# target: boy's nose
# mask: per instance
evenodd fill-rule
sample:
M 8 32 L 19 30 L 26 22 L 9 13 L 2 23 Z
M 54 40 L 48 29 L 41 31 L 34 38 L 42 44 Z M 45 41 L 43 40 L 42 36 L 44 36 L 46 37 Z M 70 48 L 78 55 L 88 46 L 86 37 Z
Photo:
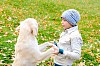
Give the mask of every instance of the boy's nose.
M 63 24 L 63 20 L 62 19 L 61 24 Z
M 62 25 L 62 20 L 61 23 Z

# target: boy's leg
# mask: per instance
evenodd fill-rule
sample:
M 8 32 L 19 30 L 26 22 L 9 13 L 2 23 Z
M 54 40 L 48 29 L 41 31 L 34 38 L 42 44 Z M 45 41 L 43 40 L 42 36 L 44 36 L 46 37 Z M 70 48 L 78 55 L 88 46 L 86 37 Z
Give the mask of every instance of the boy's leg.
M 54 63 L 54 66 L 61 66 L 63 65 L 59 65 L 55 63 Z M 66 65 L 69 66 L 73 66 L 71 65 Z
M 54 63 L 54 66 L 61 66 L 63 65 L 59 65 L 55 63 Z

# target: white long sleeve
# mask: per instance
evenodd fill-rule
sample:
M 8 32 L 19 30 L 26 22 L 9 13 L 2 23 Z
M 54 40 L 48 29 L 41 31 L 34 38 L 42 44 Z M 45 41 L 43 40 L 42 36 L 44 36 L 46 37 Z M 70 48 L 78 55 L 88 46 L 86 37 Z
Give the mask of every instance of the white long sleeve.
M 72 52 L 68 51 L 64 51 L 64 55 L 68 56 L 69 58 L 77 60 L 80 59 L 81 54 L 81 50 L 82 42 L 81 38 L 77 37 L 73 38 L 72 37 L 71 42 Z

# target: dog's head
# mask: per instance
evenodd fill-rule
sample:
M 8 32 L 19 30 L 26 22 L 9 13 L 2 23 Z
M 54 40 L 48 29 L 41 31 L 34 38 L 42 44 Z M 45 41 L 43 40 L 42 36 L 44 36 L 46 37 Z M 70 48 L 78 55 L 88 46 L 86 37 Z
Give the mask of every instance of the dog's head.
M 38 24 L 36 20 L 32 18 L 27 18 L 29 19 L 25 19 L 25 20 L 20 22 L 20 24 L 16 29 L 17 31 L 25 33 L 23 32 L 27 31 L 34 35 L 35 36 L 37 36 L 38 32 Z

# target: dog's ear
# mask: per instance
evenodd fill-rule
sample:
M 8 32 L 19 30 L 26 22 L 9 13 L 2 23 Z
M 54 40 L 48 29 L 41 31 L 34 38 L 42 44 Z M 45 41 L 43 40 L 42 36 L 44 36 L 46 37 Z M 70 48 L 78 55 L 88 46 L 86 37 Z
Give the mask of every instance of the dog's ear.
M 35 36 L 37 36 L 38 32 L 38 29 L 33 26 L 31 27 L 32 29 L 31 33 Z
M 30 28 L 31 26 L 31 33 L 35 36 L 37 36 L 38 32 L 38 24 L 36 20 L 34 19 L 32 20 L 30 26 L 31 24 Z

